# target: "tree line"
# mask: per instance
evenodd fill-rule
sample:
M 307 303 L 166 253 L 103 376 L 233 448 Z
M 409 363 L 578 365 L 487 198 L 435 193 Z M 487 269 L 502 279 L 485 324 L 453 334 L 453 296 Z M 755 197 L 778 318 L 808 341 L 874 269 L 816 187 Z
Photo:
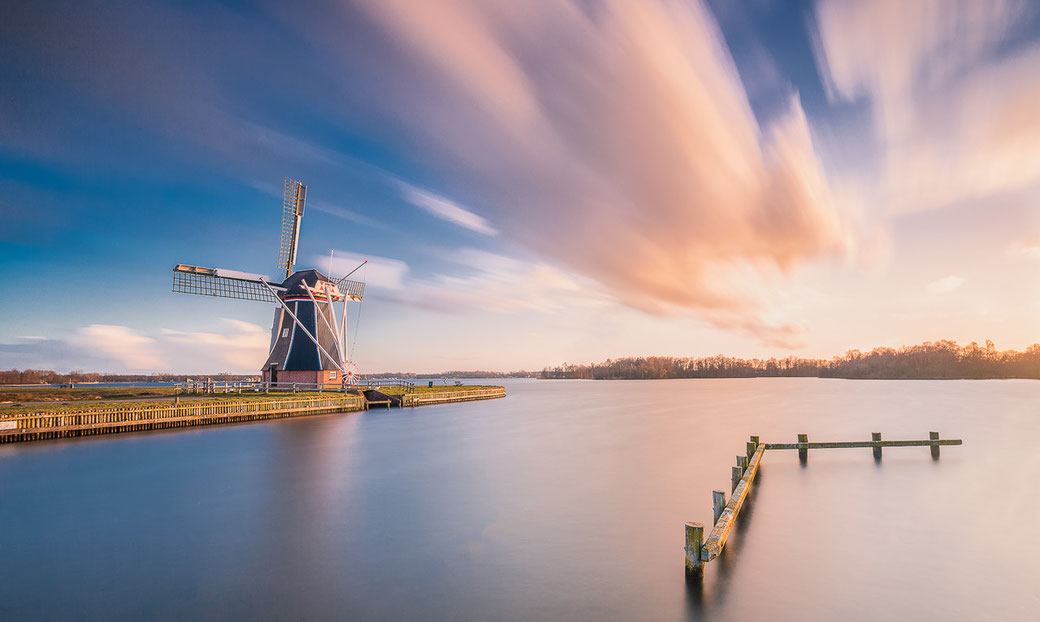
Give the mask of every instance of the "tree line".
M 866 353 L 855 349 L 829 360 L 792 357 L 763 359 L 743 359 L 718 355 L 709 357 L 633 357 L 612 359 L 599 363 L 584 365 L 564 364 L 560 366 L 543 368 L 541 378 L 572 379 L 624 379 L 810 377 L 877 379 L 1040 378 L 1040 344 L 1035 344 L 1023 351 L 998 351 L 989 339 L 983 347 L 974 342 L 962 347 L 953 341 L 943 340 L 895 349 L 880 347 Z

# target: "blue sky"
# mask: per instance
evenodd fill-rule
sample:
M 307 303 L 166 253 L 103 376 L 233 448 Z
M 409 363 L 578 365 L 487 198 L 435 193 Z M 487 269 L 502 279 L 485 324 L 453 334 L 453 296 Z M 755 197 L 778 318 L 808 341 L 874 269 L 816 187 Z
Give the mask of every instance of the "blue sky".
M 367 257 L 368 296 L 360 310 L 354 359 L 364 371 L 526 368 L 628 355 L 828 356 L 849 349 L 949 338 L 1022 348 L 1038 340 L 1040 229 L 1037 213 L 1040 123 L 1029 112 L 1040 100 L 1036 9 L 1027 3 L 769 2 L 464 2 L 169 3 L 165 2 L 13 2 L 0 25 L 0 273 L 6 285 L 0 313 L 0 367 L 250 373 L 264 360 L 272 308 L 261 304 L 171 294 L 169 269 L 178 262 L 274 274 L 279 228 L 281 178 L 294 176 L 310 186 L 298 266 L 325 269 L 330 248 L 339 258 L 333 273 Z

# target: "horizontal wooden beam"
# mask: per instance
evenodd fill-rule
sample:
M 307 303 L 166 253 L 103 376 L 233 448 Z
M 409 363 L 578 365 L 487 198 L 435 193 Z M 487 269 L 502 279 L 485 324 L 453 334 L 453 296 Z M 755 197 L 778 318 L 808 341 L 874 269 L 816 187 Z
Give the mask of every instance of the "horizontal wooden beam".
M 715 559 L 721 553 L 736 518 L 749 492 L 752 483 L 757 473 L 766 445 L 759 444 L 748 465 L 741 480 L 733 492 L 730 500 L 716 522 L 710 534 L 703 544 L 701 559 L 706 562 Z
M 764 448 L 768 450 L 803 449 L 864 448 L 893 447 L 934 446 L 962 445 L 961 439 L 937 439 L 933 440 L 907 440 L 885 441 L 863 441 L 829 442 L 787 443 L 764 443 Z

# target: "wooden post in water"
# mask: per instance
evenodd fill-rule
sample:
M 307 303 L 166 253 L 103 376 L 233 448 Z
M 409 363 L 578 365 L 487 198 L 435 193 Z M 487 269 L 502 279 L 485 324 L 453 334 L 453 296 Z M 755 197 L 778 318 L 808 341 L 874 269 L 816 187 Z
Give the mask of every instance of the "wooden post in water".
M 749 440 L 746 444 L 746 456 L 749 461 L 757 449 L 757 443 Z
M 797 443 L 761 443 L 756 435 L 746 446 L 754 446 L 755 450 L 750 460 L 742 455 L 737 455 L 737 466 L 732 467 L 733 490 L 727 504 L 725 492 L 717 490 L 713 491 L 713 526 L 706 538 L 701 523 L 686 523 L 686 564 L 687 576 L 703 577 L 703 568 L 706 562 L 716 559 L 721 554 L 739 513 L 745 502 L 760 466 L 764 453 L 768 450 L 790 450 L 797 449 L 802 466 L 807 463 L 808 449 L 871 448 L 875 459 L 880 461 L 883 447 L 912 447 L 929 446 L 933 459 L 938 460 L 941 445 L 962 445 L 961 439 L 940 439 L 938 432 L 929 432 L 929 440 L 881 440 L 881 433 L 871 433 L 872 440 L 809 443 L 807 434 L 798 434 Z
M 687 578 L 699 579 L 703 577 L 704 567 L 704 561 L 701 555 L 704 533 L 704 527 L 701 523 L 693 522 L 687 522 L 685 525 L 685 550 L 686 558 L 685 565 Z
M 713 512 L 714 514 L 713 525 L 717 523 L 722 513 L 726 506 L 726 496 L 724 491 L 714 490 L 712 494 L 713 498 Z

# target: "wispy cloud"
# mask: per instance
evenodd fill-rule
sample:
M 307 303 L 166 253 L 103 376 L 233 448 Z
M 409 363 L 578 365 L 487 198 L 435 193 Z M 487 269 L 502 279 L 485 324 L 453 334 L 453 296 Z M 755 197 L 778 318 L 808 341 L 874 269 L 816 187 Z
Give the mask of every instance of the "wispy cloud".
M 950 275 L 931 282 L 927 284 L 926 289 L 930 294 L 941 294 L 948 293 L 960 288 L 965 282 L 963 278 L 955 275 Z
M 592 282 L 566 273 L 546 263 L 526 261 L 490 252 L 464 248 L 449 254 L 447 258 L 458 266 L 455 271 L 416 281 L 409 284 L 410 295 L 406 301 L 410 305 L 444 312 L 485 311 L 500 313 L 535 312 L 552 312 L 583 307 L 598 307 L 615 304 L 614 300 Z
M 448 263 L 440 273 L 422 277 L 411 274 L 408 264 L 400 260 L 374 256 L 364 256 L 336 251 L 333 262 L 333 275 L 343 275 L 367 258 L 369 263 L 352 277 L 366 282 L 367 290 L 384 300 L 416 308 L 451 313 L 485 312 L 512 313 L 523 311 L 550 312 L 579 307 L 599 307 L 616 304 L 612 297 L 588 279 L 573 276 L 542 262 L 523 260 L 495 253 L 468 248 L 443 253 L 440 258 Z M 315 265 L 327 266 L 329 257 L 314 256 Z
M 165 367 L 165 361 L 157 352 L 155 339 L 140 334 L 125 326 L 94 324 L 79 330 L 71 343 L 99 358 L 110 360 L 120 367 L 131 370 L 151 370 Z
M 337 217 L 347 221 L 369 226 L 380 226 L 377 222 L 370 218 L 353 210 L 347 208 L 321 199 L 308 199 L 307 202 L 308 207 Z
M 1021 257 L 1040 260 L 1040 239 L 1035 239 L 1026 240 L 1015 243 L 1008 250 L 1008 254 Z
M 96 324 L 76 329 L 70 336 L 57 338 L 27 337 L 17 339 L 12 343 L 0 343 L 0 368 L 31 368 L 64 371 L 79 369 L 91 371 L 150 373 L 154 372 L 217 373 L 221 372 L 254 373 L 266 355 L 270 337 L 269 329 L 244 321 L 222 318 L 216 323 L 206 321 L 207 330 L 193 331 L 162 329 L 156 334 L 149 335 L 125 326 Z
M 402 183 L 401 188 L 404 199 L 413 205 L 420 208 L 438 218 L 476 232 L 491 236 L 497 235 L 498 231 L 488 223 L 486 219 L 464 208 L 455 202 L 426 190 Z
M 788 99 L 785 113 L 766 129 L 759 126 L 723 38 L 710 12 L 698 1 L 599 2 L 594 9 L 577 3 L 536 2 L 513 5 L 459 0 L 418 5 L 404 0 L 357 1 L 357 5 L 386 36 L 378 42 L 397 63 L 396 76 L 371 94 L 423 148 L 428 163 L 487 210 L 499 229 L 547 262 L 600 283 L 623 303 L 656 313 L 695 311 L 717 325 L 764 337 L 799 329 L 797 322 L 780 327 L 762 319 L 770 313 L 761 294 L 713 277 L 721 270 L 739 263 L 768 288 L 804 262 L 843 255 L 856 234 L 842 210 L 833 200 L 799 99 Z M 462 222 L 469 217 L 427 196 L 411 197 Z M 325 43 L 351 55 L 350 43 L 329 37 Z M 487 231 L 485 226 L 470 221 L 470 228 Z
M 1020 1 L 924 0 L 910 3 L 897 0 L 821 1 L 817 7 L 817 59 L 833 100 L 866 100 L 873 113 L 875 133 L 880 146 L 881 200 L 894 213 L 935 209 L 984 199 L 1029 188 L 1040 182 L 1040 159 L 1032 148 L 1040 138 L 1040 118 L 1034 112 L 1040 104 L 1040 87 L 1034 77 L 1040 62 L 1040 45 L 1005 45 L 1036 8 Z
M 402 290 L 405 286 L 405 279 L 409 271 L 408 263 L 399 260 L 372 255 L 366 256 L 337 250 L 332 254 L 331 271 L 331 276 L 337 279 L 352 271 L 364 262 L 368 262 L 350 277 L 357 280 L 366 282 L 366 286 L 387 290 Z M 314 255 L 312 259 L 313 264 L 324 271 L 329 264 L 330 256 Z
M 206 366 L 217 364 L 221 370 L 231 370 L 253 372 L 264 360 L 268 353 L 270 330 L 252 323 L 223 317 L 218 325 L 224 329 L 222 332 L 211 331 L 181 331 L 169 329 L 162 329 L 159 341 L 162 348 L 170 359 L 178 361 L 179 371 L 194 372 L 203 368 L 202 361 L 206 361 Z M 194 366 L 184 364 L 194 359 L 200 361 Z

